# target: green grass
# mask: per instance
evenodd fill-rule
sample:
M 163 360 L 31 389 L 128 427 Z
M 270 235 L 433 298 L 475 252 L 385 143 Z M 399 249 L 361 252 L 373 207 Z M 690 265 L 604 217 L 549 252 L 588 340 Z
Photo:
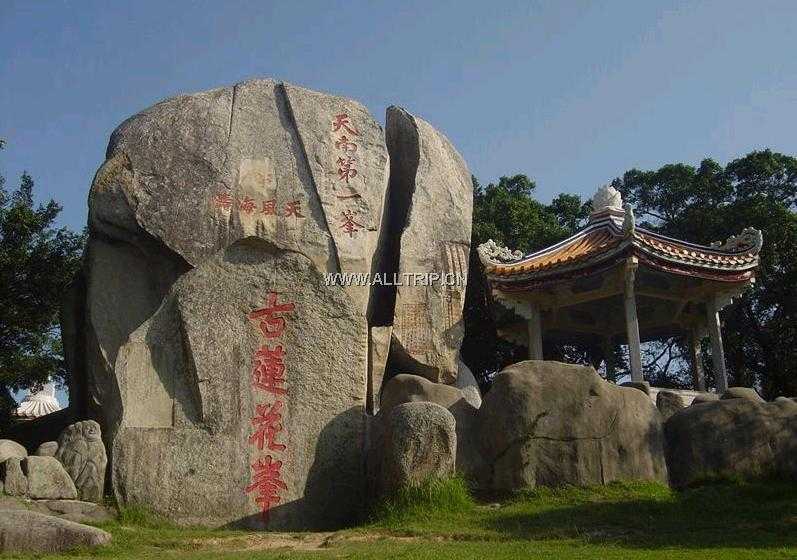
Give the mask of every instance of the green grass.
M 517 558 L 569 560 L 593 558 L 612 559 L 797 559 L 797 484 L 780 482 L 714 483 L 677 493 L 658 483 L 616 483 L 604 487 L 586 488 L 535 489 L 499 500 L 484 498 L 474 501 L 460 479 L 401 492 L 375 509 L 367 525 L 333 533 L 307 533 L 277 534 L 179 528 L 139 510 L 125 510 L 118 520 L 103 526 L 115 536 L 112 545 L 93 552 L 77 551 L 65 556 L 45 556 L 41 558 L 91 558 L 208 560 L 212 559 L 335 558 L 464 559 Z

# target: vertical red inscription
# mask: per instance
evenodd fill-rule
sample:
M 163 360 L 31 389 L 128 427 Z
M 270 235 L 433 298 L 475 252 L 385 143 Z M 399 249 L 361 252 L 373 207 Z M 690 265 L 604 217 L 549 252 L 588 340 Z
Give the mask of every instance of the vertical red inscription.
M 286 353 L 283 344 L 276 344 L 272 347 L 265 341 L 254 354 L 252 368 L 252 388 L 274 398 L 273 402 L 262 402 L 255 405 L 255 416 L 250 420 L 255 431 L 248 437 L 248 443 L 254 446 L 260 451 L 285 452 L 288 447 L 277 439 L 283 431 L 282 415 L 285 402 L 279 398 L 288 393 L 285 384 L 286 367 L 284 360 Z M 254 494 L 255 501 L 261 509 L 264 522 L 268 522 L 270 508 L 281 501 L 280 491 L 288 489 L 281 472 L 283 461 L 273 459 L 273 455 L 265 455 L 251 465 L 253 471 L 251 483 L 244 489 L 247 495 Z M 258 323 L 259 330 L 266 341 L 279 338 L 284 334 L 286 323 L 286 315 L 295 310 L 294 302 L 279 302 L 279 295 L 275 292 L 269 292 L 264 306 L 249 313 L 248 318 Z
M 279 503 L 281 499 L 279 495 L 279 490 L 286 490 L 287 486 L 281 477 L 281 473 L 282 461 L 274 460 L 271 455 L 267 455 L 251 465 L 253 472 L 252 482 L 244 489 L 247 494 L 256 493 L 255 502 L 260 506 L 263 513 L 264 520 L 268 521 L 268 513 L 272 505 Z

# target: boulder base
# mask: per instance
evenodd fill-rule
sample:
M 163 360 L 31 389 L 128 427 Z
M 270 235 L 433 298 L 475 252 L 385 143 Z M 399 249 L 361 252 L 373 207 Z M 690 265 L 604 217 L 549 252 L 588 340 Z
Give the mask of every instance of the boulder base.
M 705 480 L 727 477 L 756 478 L 766 476 L 797 478 L 797 404 L 784 399 L 773 403 L 755 402 L 744 397 L 692 405 L 671 417 L 665 425 L 667 459 L 671 484 L 677 487 L 682 487 Z
M 645 393 L 637 389 L 619 387 L 602 380 L 592 368 L 547 361 L 526 361 L 508 367 L 497 375 L 477 414 L 480 441 L 486 464 L 493 467 L 487 478 L 489 486 L 497 490 L 512 490 L 539 485 L 556 486 L 567 484 L 582 485 L 603 484 L 616 480 L 643 480 L 666 481 L 661 416 Z
M 87 547 L 92 548 L 110 543 L 111 535 L 105 531 L 63 519 L 28 511 L 10 510 L 0 512 L 0 552 L 18 552 L 57 553 L 80 547 Z
M 455 420 L 452 414 L 442 406 L 429 402 L 411 402 L 401 404 L 381 413 L 379 419 L 382 423 L 380 436 L 377 441 L 378 448 L 374 454 L 375 495 L 387 495 L 402 487 L 419 485 L 430 479 L 449 477 L 453 474 L 456 461 L 456 431 Z
M 77 491 L 73 481 L 60 462 L 55 457 L 39 456 L 30 456 L 22 461 L 22 469 L 28 480 L 28 497 L 35 499 L 42 499 L 57 500 L 61 499 L 72 500 L 77 499 Z

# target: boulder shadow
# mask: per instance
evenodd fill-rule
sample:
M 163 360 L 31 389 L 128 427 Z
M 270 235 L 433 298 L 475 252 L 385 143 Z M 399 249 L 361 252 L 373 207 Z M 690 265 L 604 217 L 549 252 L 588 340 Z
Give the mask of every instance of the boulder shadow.
M 590 502 L 525 514 L 517 512 L 517 507 L 507 507 L 506 515 L 499 512 L 482 521 L 483 527 L 497 532 L 507 538 L 525 540 L 543 540 L 569 538 L 584 540 L 593 544 L 617 545 L 641 549 L 684 548 L 690 549 L 723 548 L 765 549 L 797 546 L 797 483 L 789 482 L 734 484 L 725 483 L 711 484 L 678 493 L 666 500 L 640 498 L 616 502 Z

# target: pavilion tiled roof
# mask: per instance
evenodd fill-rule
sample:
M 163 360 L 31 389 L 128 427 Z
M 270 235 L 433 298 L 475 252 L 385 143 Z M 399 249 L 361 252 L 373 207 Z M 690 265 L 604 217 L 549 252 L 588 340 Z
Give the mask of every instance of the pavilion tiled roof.
M 633 255 L 649 266 L 670 272 L 730 282 L 746 281 L 752 277 L 759 261 L 758 256 L 762 243 L 761 231 L 749 229 L 721 244 L 717 242 L 711 246 L 699 245 L 667 237 L 649 230 L 635 227 L 633 215 L 629 208 L 624 215 L 618 211 L 593 214 L 589 225 L 574 235 L 552 246 L 524 256 L 500 247 L 491 241 L 479 247 L 479 253 L 488 278 L 496 285 L 545 278 L 583 274 L 586 270 L 601 267 Z

